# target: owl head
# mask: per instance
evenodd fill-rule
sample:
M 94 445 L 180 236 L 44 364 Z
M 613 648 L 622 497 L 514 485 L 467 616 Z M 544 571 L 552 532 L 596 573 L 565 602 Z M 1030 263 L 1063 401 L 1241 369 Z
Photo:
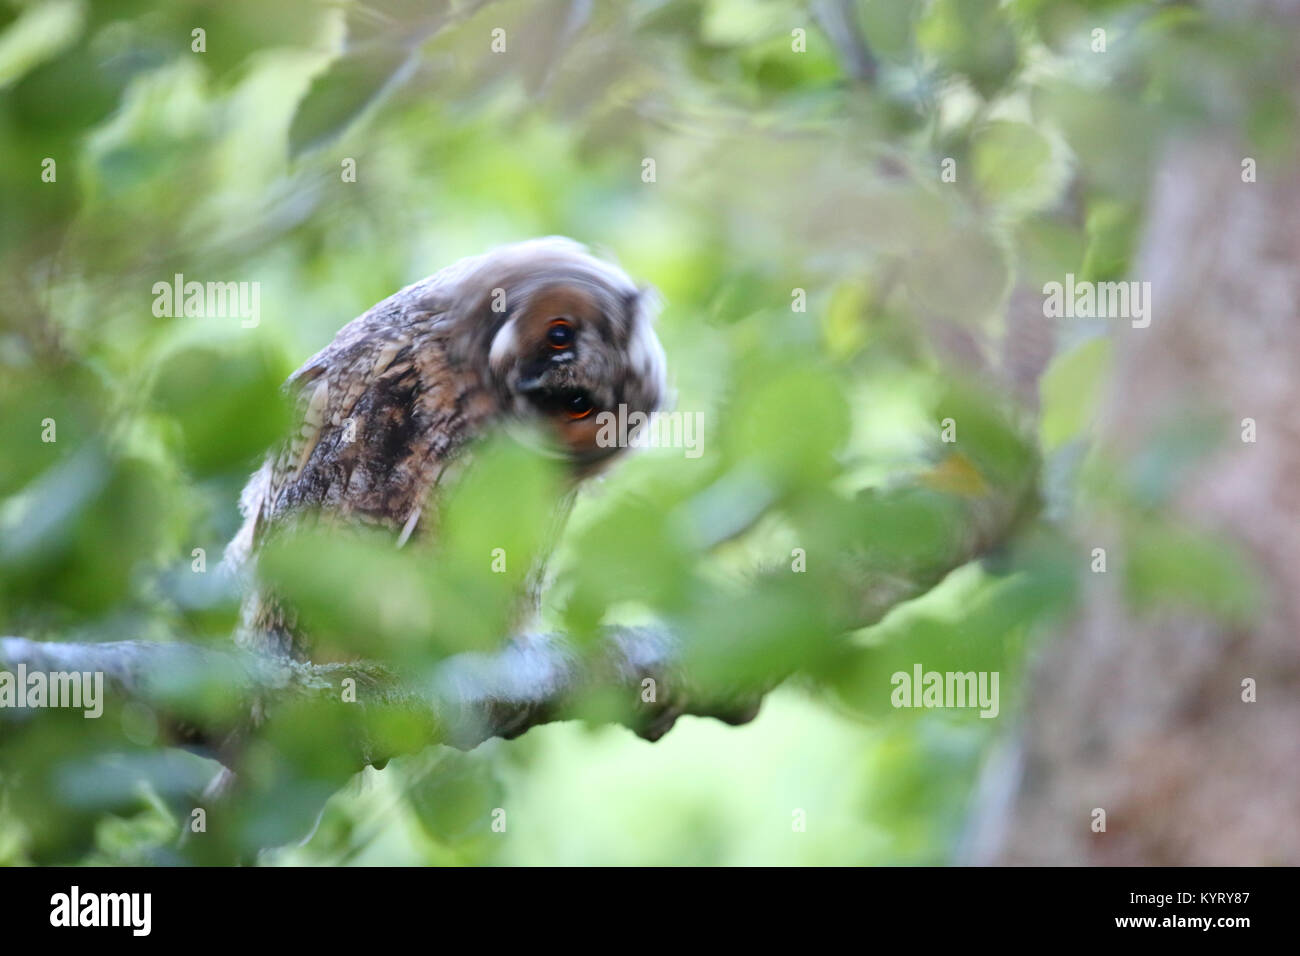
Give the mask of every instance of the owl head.
M 475 304 L 489 334 L 484 338 L 490 382 L 504 411 L 514 418 L 542 422 L 558 439 L 558 444 L 580 469 L 589 470 L 612 458 L 621 448 L 606 439 L 618 430 L 603 427 L 606 413 L 652 413 L 659 408 L 665 393 L 665 355 L 652 326 L 658 303 L 654 291 L 639 287 L 619 268 L 594 257 L 570 240 L 554 237 L 511 245 L 485 256 L 472 285 L 487 292 L 487 301 Z

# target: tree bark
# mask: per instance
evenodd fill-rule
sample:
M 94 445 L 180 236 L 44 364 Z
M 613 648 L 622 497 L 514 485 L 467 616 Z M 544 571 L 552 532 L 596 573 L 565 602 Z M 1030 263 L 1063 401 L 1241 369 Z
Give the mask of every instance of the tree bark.
M 1068 628 L 1038 660 L 1019 734 L 987 767 L 962 860 L 997 864 L 1226 865 L 1300 863 L 1300 420 L 1300 175 L 1295 164 L 1260 164 L 1258 183 L 1242 182 L 1243 150 L 1220 140 L 1171 145 L 1156 181 L 1137 277 L 1152 281 L 1152 325 L 1117 332 L 1115 376 L 1097 432 L 1097 449 L 1122 496 L 1137 489 L 1138 505 L 1106 493 L 1074 524 L 1082 577 L 1080 607 Z M 1125 589 L 1128 566 L 1150 520 L 1214 541 L 1219 554 L 1244 553 L 1243 567 L 1264 587 L 1253 614 L 1216 613 L 1189 599 L 1139 609 Z M 1210 450 L 1181 466 L 1176 459 L 1179 428 Z M 1095 546 L 1107 549 L 1107 573 L 1091 573 L 1088 557 Z M 1154 469 L 1170 471 L 1162 490 L 1144 499 Z M 1258 701 L 1243 701 L 1243 680 L 1257 681 Z M 1256 422 L 1257 442 L 1243 441 L 1243 419 Z M 1092 829 L 1096 809 L 1105 810 L 1106 831 Z

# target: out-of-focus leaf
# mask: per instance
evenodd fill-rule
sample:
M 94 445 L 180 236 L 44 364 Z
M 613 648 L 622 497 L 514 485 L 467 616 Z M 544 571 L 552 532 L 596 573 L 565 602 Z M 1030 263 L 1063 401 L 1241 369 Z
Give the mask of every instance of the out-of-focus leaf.
M 1017 209 L 1032 209 L 1050 202 L 1057 192 L 1052 170 L 1050 145 L 1044 136 L 1027 123 L 995 122 L 982 128 L 973 139 L 973 166 L 975 181 L 981 193 L 988 201 Z
M 279 596 L 297 609 L 302 625 L 318 644 L 317 656 L 381 656 L 433 650 L 431 638 L 438 614 L 425 554 L 412 549 L 397 550 L 392 535 L 317 528 L 291 532 L 267 541 L 259 560 L 259 572 Z
M 960 453 L 954 453 L 944 459 L 921 478 L 922 483 L 935 490 L 963 497 L 978 497 L 988 494 L 989 487 L 976 467 L 968 458 Z
M 912 55 L 915 45 L 915 20 L 922 11 L 922 6 L 909 0 L 857 0 L 857 7 L 863 31 L 873 53 L 886 58 L 905 61 Z
M 1018 43 L 1014 32 L 998 0 L 937 0 L 929 8 L 918 25 L 918 36 L 923 47 L 937 56 L 945 67 L 966 75 L 974 87 L 987 98 L 997 93 L 1013 74 L 1019 63 Z
M 1136 240 L 1139 220 L 1136 208 L 1130 204 L 1098 199 L 1090 205 L 1085 229 L 1089 240 L 1079 279 L 1096 282 L 1122 280 L 1128 272 L 1130 259 Z
M 1043 375 L 1040 385 L 1042 413 L 1039 430 L 1045 453 L 1049 453 L 1081 435 L 1086 429 L 1096 411 L 1105 375 L 1111 367 L 1113 347 L 1109 337 L 1095 337 L 1056 357 Z
M 865 345 L 868 335 L 865 312 L 869 302 L 869 290 L 864 284 L 847 282 L 837 286 L 825 311 L 822 323 L 822 329 L 828 352 L 835 359 L 843 360 L 852 357 Z
M 51 469 L 22 494 L 5 502 L 0 537 L 6 544 L 0 554 L 0 599 L 11 608 L 78 616 L 100 614 L 130 600 L 133 576 L 158 557 L 177 497 L 156 468 L 145 460 L 112 458 L 99 451 L 89 450 Z
M 423 774 L 407 791 L 407 798 L 421 826 L 431 838 L 456 848 L 491 836 L 495 810 L 501 809 L 505 797 L 504 788 L 494 775 L 490 762 L 479 754 L 444 751 L 431 769 Z
M 577 566 L 567 570 L 563 583 L 572 589 L 565 611 L 566 624 L 580 636 L 593 635 L 605 609 L 619 602 L 643 602 L 653 607 L 670 608 L 683 603 L 691 578 L 693 557 L 680 529 L 644 502 L 631 499 L 607 514 L 603 520 L 586 529 L 573 543 L 574 553 L 579 556 Z
M 49 0 L 47 2 L 30 5 L 0 33 L 0 90 L 20 78 L 30 69 L 57 53 L 78 36 L 82 26 L 82 4 L 76 0 Z
M 416 64 L 410 46 L 377 43 L 345 53 L 317 77 L 299 105 L 289 130 L 290 155 L 295 157 L 309 150 L 323 146 L 336 139 L 367 110 L 412 74 Z
M 999 486 L 1022 480 L 1029 469 L 1036 453 L 1014 422 L 1009 419 L 997 396 L 964 386 L 954 385 L 941 398 L 935 411 L 936 422 L 950 420 L 953 427 L 954 449 L 968 458 L 990 485 Z
M 832 473 L 836 467 L 835 455 L 848 434 L 849 418 L 844 396 L 835 378 L 810 365 L 789 365 L 784 367 L 757 368 L 732 413 L 734 423 L 733 452 L 739 459 L 752 461 L 780 485 L 812 484 Z
M 279 387 L 286 373 L 272 355 L 255 347 L 235 348 L 197 345 L 174 352 L 163 358 L 152 392 L 153 405 L 180 429 L 182 453 L 187 464 L 200 475 L 232 471 L 245 472 L 254 467 L 262 454 L 288 432 L 289 410 Z
M 1152 611 L 1173 608 L 1201 608 L 1229 624 L 1247 626 L 1258 617 L 1264 595 L 1260 580 L 1247 556 L 1233 543 L 1192 529 L 1171 527 L 1149 522 L 1131 530 L 1125 564 L 1126 594 L 1136 609 Z

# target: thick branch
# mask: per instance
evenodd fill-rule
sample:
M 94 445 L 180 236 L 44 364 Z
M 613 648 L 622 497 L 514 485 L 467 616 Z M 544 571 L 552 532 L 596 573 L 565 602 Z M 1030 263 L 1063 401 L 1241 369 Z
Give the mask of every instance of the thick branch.
M 530 635 L 514 639 L 495 654 L 466 653 L 447 658 L 424 684 L 401 680 L 384 666 L 370 662 L 317 665 L 267 657 L 238 649 L 215 649 L 180 643 L 122 642 L 96 644 L 44 643 L 13 637 L 0 639 L 0 668 L 12 672 L 102 672 L 108 699 L 127 699 L 145 703 L 169 716 L 196 680 L 245 705 L 244 711 L 270 715 L 280 706 L 292 703 L 339 703 L 375 717 L 398 711 L 424 728 L 422 744 L 443 743 L 467 750 L 492 737 L 513 737 L 538 724 L 589 714 L 630 726 L 646 739 L 658 739 L 681 714 L 709 716 L 735 723 L 753 719 L 758 700 L 720 698 L 692 685 L 674 666 L 680 655 L 678 641 L 665 630 L 618 627 L 607 632 L 603 645 L 594 653 L 584 655 L 559 635 Z M 188 715 L 169 721 L 175 738 L 186 744 L 219 746 L 223 736 L 240 728 L 214 719 L 196 727 Z M 393 755 L 366 720 L 358 757 L 365 762 L 382 761 Z M 588 710 L 593 697 L 605 705 L 597 715 Z M 647 678 L 654 681 L 652 702 L 645 702 Z M 348 680 L 354 681 L 355 695 L 347 695 Z
M 762 697 L 784 675 L 773 675 L 763 687 L 708 687 L 685 671 L 686 648 L 678 636 L 659 628 L 611 628 L 592 648 L 581 648 L 560 634 L 516 637 L 495 653 L 464 653 L 446 659 L 425 679 L 400 678 L 385 665 L 372 662 L 314 664 L 264 656 L 252 651 L 174 643 L 125 642 L 90 644 L 37 642 L 16 637 L 0 638 L 0 671 L 102 673 L 108 705 L 129 701 L 150 705 L 177 744 L 210 748 L 222 757 L 251 728 L 287 708 L 319 706 L 339 708 L 352 734 L 338 745 L 353 748 L 358 767 L 439 742 L 467 750 L 492 737 L 512 738 L 541 723 L 576 718 L 627 725 L 649 741 L 660 738 L 681 715 L 709 716 L 737 725 L 755 717 Z M 879 620 L 890 608 L 927 590 L 945 575 L 1003 542 L 1035 499 L 1031 474 L 1022 480 L 975 496 L 954 495 L 945 542 L 909 567 L 884 569 L 868 561 L 859 570 L 856 602 L 844 624 L 846 630 Z M 1 719 L 17 712 L 0 709 Z

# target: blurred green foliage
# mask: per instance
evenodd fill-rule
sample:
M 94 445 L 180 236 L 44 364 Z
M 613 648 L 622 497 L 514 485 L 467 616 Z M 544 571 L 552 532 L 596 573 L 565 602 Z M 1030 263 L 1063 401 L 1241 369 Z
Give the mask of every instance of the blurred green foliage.
M 462 755 L 434 748 L 347 781 L 332 742 L 354 731 L 313 707 L 287 714 L 246 755 L 249 790 L 202 833 L 177 840 L 215 763 L 159 747 L 151 714 L 112 702 L 103 719 L 0 723 L 0 861 L 213 862 L 275 845 L 266 863 L 923 863 L 949 860 L 976 769 L 997 725 L 968 711 L 907 711 L 887 705 L 893 670 L 1000 670 L 1003 722 L 1013 719 L 1026 648 L 1069 607 L 1079 559 L 1048 525 L 1029 530 L 992 570 L 974 565 L 845 642 L 863 574 L 905 574 L 946 547 L 964 495 L 1016 479 L 1037 456 L 995 370 L 1012 292 L 1070 272 L 1097 280 L 1129 275 L 1153 158 L 1170 133 L 1231 130 L 1264 156 L 1294 147 L 1294 112 L 1273 87 L 1286 41 L 1258 22 L 1219 19 L 1197 5 L 1116 0 L 850 0 L 838 26 L 795 0 L 659 0 L 633 4 L 460 0 L 146 2 L 142 0 L 5 0 L 0 23 L 0 632 L 54 638 L 227 641 L 238 595 L 213 581 L 221 549 L 238 526 L 237 493 L 265 449 L 291 426 L 278 383 L 348 320 L 404 284 L 499 243 L 552 232 L 577 237 L 657 286 L 668 303 L 660 325 L 682 411 L 703 413 L 703 455 L 666 449 L 638 454 L 579 500 L 558 553 L 543 624 L 590 637 L 601 623 L 664 620 L 699 641 L 693 666 L 723 686 L 798 671 L 746 728 L 688 719 L 653 746 L 618 728 L 554 725 Z M 382 657 L 419 674 L 456 650 L 493 647 L 515 618 L 517 594 L 546 539 L 558 475 L 524 443 L 492 441 L 444 503 L 437 545 L 400 551 L 369 535 L 297 535 L 272 544 L 264 568 L 335 653 Z M 1070 509 L 1110 357 L 1103 327 L 1072 325 L 1043 383 L 1040 436 L 1058 512 Z M 1158 528 L 1138 549 L 1129 587 L 1139 607 L 1189 592 L 1235 616 L 1251 605 L 1251 584 L 1214 545 Z M 187 279 L 261 284 L 260 320 L 155 314 L 153 285 Z M 1174 436 L 1137 475 L 1089 460 L 1092 485 L 1142 514 L 1192 452 Z M 941 461 L 940 422 L 956 420 L 963 465 L 932 489 L 891 490 Z M 177 699 L 208 714 L 230 703 L 206 698 L 201 675 L 177 675 Z M 872 77 L 845 68 L 854 30 L 872 53 Z M 511 556 L 506 575 L 483 573 L 496 547 Z M 507 810 L 506 832 L 491 830 L 494 809 Z

